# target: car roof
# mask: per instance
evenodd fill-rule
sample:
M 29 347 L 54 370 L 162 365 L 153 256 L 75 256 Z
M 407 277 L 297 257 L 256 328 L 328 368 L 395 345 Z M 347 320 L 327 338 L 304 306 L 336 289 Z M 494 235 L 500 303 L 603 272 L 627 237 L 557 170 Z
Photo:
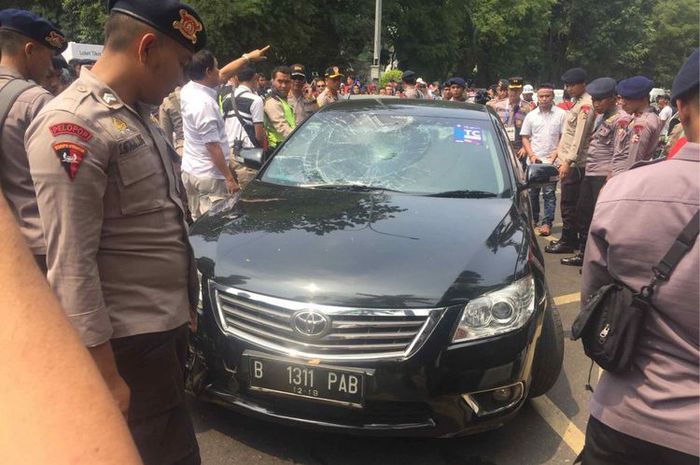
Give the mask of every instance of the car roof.
M 335 112 L 388 112 L 415 116 L 438 117 L 467 118 L 474 120 L 489 120 L 489 111 L 485 105 L 467 103 L 426 99 L 394 99 L 377 96 L 373 98 L 368 98 L 344 100 L 322 107 L 318 113 Z

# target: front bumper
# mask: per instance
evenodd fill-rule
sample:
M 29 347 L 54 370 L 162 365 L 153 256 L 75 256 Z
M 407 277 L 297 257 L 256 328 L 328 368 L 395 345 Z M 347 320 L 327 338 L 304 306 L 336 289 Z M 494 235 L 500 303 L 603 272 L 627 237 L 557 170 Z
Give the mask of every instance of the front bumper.
M 250 390 L 250 372 L 245 357 L 252 352 L 282 357 L 290 355 L 276 353 L 224 333 L 216 321 L 207 298 L 200 319 L 199 330 L 194 342 L 194 367 L 190 375 L 192 389 L 204 398 L 249 415 L 277 422 L 316 429 L 358 434 L 405 436 L 449 437 L 475 433 L 500 427 L 516 414 L 526 398 L 535 348 L 541 329 L 547 299 L 539 297 L 536 312 L 527 324 L 519 330 L 499 337 L 449 346 L 449 340 L 461 308 L 448 308 L 432 332 L 419 349 L 409 357 L 385 360 L 333 362 L 333 365 L 364 370 L 368 373 L 363 408 L 349 408 L 302 398 L 292 398 Z M 474 401 L 481 395 L 463 396 L 515 385 L 523 392 L 511 401 L 503 403 L 495 413 L 475 412 Z M 289 357 L 295 363 L 309 362 L 302 359 Z

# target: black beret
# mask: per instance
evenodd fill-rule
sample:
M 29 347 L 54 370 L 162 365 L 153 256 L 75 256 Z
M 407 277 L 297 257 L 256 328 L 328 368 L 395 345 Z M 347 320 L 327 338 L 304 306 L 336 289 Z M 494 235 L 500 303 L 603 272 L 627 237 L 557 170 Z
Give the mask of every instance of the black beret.
M 698 86 L 700 83 L 700 75 L 699 71 L 700 67 L 700 49 L 695 49 L 680 69 L 673 82 L 671 100 L 673 102 L 687 92 Z
M 561 77 L 562 81 L 566 84 L 575 84 L 582 83 L 586 82 L 587 78 L 587 74 L 585 70 L 581 68 L 573 68 L 566 71 Z
M 59 52 L 63 52 L 67 47 L 67 41 L 63 33 L 47 20 L 29 11 L 17 9 L 5 9 L 0 11 L 0 29 L 9 30 L 21 34 Z
M 615 79 L 608 77 L 604 77 L 593 80 L 586 87 L 586 91 L 590 94 L 592 98 L 597 100 L 606 98 L 614 96 L 617 83 Z
M 206 46 L 207 36 L 202 20 L 193 8 L 176 0 L 109 0 L 109 13 L 116 12 L 128 15 L 149 25 L 172 38 L 186 48 L 194 52 L 198 52 Z
M 650 91 L 654 88 L 654 82 L 650 79 L 644 76 L 635 76 L 630 78 L 623 80 L 618 83 L 616 88 L 617 94 L 624 98 L 637 100 L 648 99 Z
M 416 73 L 410 70 L 407 70 L 403 72 L 402 76 L 402 80 L 407 81 L 415 80 L 416 78 Z

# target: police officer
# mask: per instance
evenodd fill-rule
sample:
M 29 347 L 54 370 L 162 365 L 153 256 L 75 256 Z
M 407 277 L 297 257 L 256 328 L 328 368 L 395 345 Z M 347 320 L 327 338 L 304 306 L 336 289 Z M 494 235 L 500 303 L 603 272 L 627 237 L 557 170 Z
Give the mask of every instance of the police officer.
M 332 66 L 327 69 L 325 73 L 325 81 L 326 87 L 324 91 L 318 96 L 317 101 L 318 107 L 320 108 L 328 104 L 338 101 L 340 88 L 342 79 L 344 76 L 340 70 L 340 68 L 336 66 Z
M 596 113 L 593 134 L 589 143 L 585 165 L 585 175 L 581 184 L 576 216 L 578 228 L 579 246 L 579 252 L 574 257 L 561 258 L 561 264 L 572 266 L 582 266 L 588 233 L 598 196 L 606 181 L 611 169 L 616 125 L 622 114 L 616 104 L 616 80 L 609 77 L 603 77 L 593 81 L 586 86 L 586 91 L 591 95 L 592 103 Z
M 448 86 L 450 91 L 450 97 L 449 101 L 462 102 L 466 102 L 465 90 L 466 88 L 466 82 L 463 78 L 459 77 L 453 77 L 447 81 L 446 86 Z
M 508 96 L 505 100 L 501 100 L 492 106 L 499 116 L 505 128 L 509 138 L 518 157 L 521 161 L 524 170 L 527 164 L 527 153 L 522 144 L 522 140 L 520 133 L 525 117 L 530 110 L 529 104 L 521 99 L 521 95 L 523 87 L 523 79 L 520 77 L 514 77 L 509 80 L 508 91 Z
M 164 99 L 159 109 L 159 122 L 165 134 L 166 138 L 174 148 L 180 158 L 183 153 L 184 140 L 182 119 L 180 101 L 180 87 L 178 87 Z
M 561 210 L 563 225 L 561 239 L 545 247 L 545 251 L 549 253 L 573 253 L 579 243 L 576 220 L 576 211 L 581 183 L 585 173 L 585 164 L 588 144 L 595 120 L 591 97 L 586 91 L 586 84 L 587 76 L 585 70 L 578 68 L 573 68 L 563 74 L 562 79 L 568 92 L 575 100 L 574 106 L 569 111 L 566 118 L 555 160 L 559 162 L 559 170 L 561 181 Z
M 206 33 L 200 18 L 192 8 L 175 0 L 110 0 L 103 55 L 91 70 L 82 69 L 80 78 L 46 106 L 27 131 L 26 147 L 47 243 L 48 280 L 73 325 L 92 356 L 112 394 L 125 415 L 136 444 L 146 465 L 200 464 L 200 458 L 194 430 L 185 405 L 184 372 L 187 350 L 188 322 L 198 299 L 198 286 L 178 177 L 169 158 L 169 147 L 161 131 L 149 118 L 149 111 L 183 81 L 183 69 L 195 52 L 205 47 Z
M 272 73 L 272 89 L 264 104 L 265 118 L 265 127 L 267 134 L 270 152 L 272 151 L 289 136 L 296 126 L 296 121 L 293 107 L 289 103 L 287 99 L 291 86 L 291 69 L 285 66 L 281 66 L 274 69 Z
M 15 9 L 0 10 L 0 102 L 15 97 L 1 129 L 0 151 L 0 187 L 19 225 L 20 229 L 40 268 L 46 274 L 46 245 L 44 240 L 34 188 L 24 147 L 24 136 L 29 125 L 39 112 L 53 97 L 48 91 L 39 86 L 52 69 L 52 57 L 58 52 L 65 50 L 67 43 L 62 33 L 46 20 L 28 11 Z M 61 130 L 70 131 L 70 126 Z
M 295 64 L 291 66 L 291 88 L 287 100 L 294 110 L 295 121 L 298 125 L 318 109 L 316 102 L 311 98 L 311 87 L 307 84 L 305 70 L 304 66 L 300 64 Z
M 629 169 L 636 162 L 650 159 L 656 150 L 663 127 L 663 123 L 649 105 L 649 94 L 654 85 L 653 81 L 643 76 L 635 76 L 619 82 L 617 86 L 617 92 L 622 99 L 622 109 L 630 116 L 618 122 L 616 143 L 613 156 L 611 177 Z
M 414 71 L 408 70 L 403 72 L 402 76 L 402 80 L 404 91 L 404 97 L 411 99 L 421 99 L 425 98 L 422 92 L 417 89 L 416 85 L 416 81 L 417 77 Z

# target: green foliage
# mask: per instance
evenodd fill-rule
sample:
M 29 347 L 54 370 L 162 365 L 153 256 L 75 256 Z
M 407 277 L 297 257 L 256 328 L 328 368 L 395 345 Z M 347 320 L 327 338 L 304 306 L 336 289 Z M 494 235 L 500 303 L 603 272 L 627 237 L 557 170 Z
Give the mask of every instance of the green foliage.
M 686 55 L 698 46 L 700 6 L 697 0 L 508 0 L 384 0 L 382 67 L 396 59 L 400 68 L 413 70 L 427 80 L 439 80 L 455 75 L 474 80 L 477 85 L 485 87 L 499 78 L 520 75 L 529 81 L 558 81 L 562 71 L 573 66 L 584 66 L 591 76 L 609 75 L 616 78 L 643 73 L 667 88 Z M 323 73 L 328 66 L 337 65 L 367 81 L 372 54 L 375 0 L 235 0 L 188 0 L 203 16 L 209 38 L 209 47 L 223 63 L 245 52 L 268 44 L 272 46 L 268 61 L 257 66 L 263 73 L 278 64 L 304 63 L 309 72 Z M 24 0 L 21 5 L 57 22 L 71 41 L 101 43 L 106 15 L 102 0 Z M 17 1 L 0 0 L 0 8 L 17 7 Z
M 392 79 L 397 82 L 401 82 L 401 78 L 404 71 L 397 69 L 392 69 L 382 74 L 380 78 L 379 83 L 381 88 L 385 87 Z

